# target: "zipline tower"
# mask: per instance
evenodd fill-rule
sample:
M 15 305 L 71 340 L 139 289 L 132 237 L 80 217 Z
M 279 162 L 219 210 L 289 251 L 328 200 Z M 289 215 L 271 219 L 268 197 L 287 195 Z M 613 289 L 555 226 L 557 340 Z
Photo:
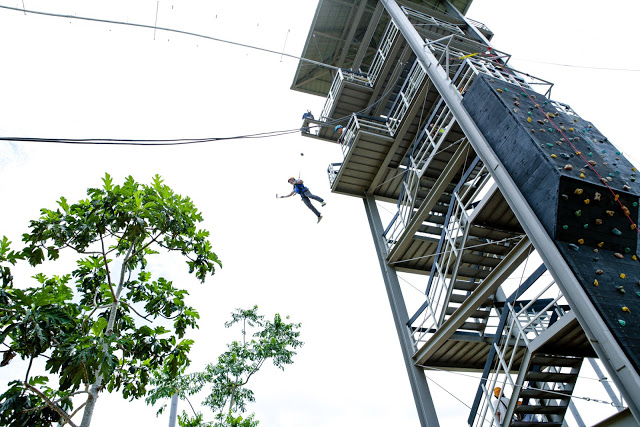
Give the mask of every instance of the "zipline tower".
M 563 426 L 568 410 L 580 426 L 583 422 L 570 400 L 585 357 L 599 371 L 598 359 L 624 399 L 621 403 L 609 386 L 609 397 L 622 410 L 617 417 L 631 423 L 640 421 L 640 271 L 637 222 L 640 189 L 634 168 L 594 125 L 584 120 L 567 105 L 549 99 L 552 84 L 509 67 L 509 55 L 491 46 L 492 32 L 485 26 L 464 16 L 471 1 L 320 0 L 302 57 L 334 68 L 301 60 L 291 88 L 327 98 L 319 118 L 303 120 L 303 135 L 340 144 L 343 158 L 328 167 L 332 192 L 363 198 L 421 424 L 439 426 L 425 375 L 427 369 L 482 373 L 468 425 L 508 425 Z M 421 284 L 424 291 L 419 300 L 402 295 L 398 277 Z M 377 207 L 386 203 L 395 213 L 383 222 Z M 502 409 L 493 395 L 496 387 L 509 398 Z M 336 125 L 344 126 L 342 134 L 334 131 Z

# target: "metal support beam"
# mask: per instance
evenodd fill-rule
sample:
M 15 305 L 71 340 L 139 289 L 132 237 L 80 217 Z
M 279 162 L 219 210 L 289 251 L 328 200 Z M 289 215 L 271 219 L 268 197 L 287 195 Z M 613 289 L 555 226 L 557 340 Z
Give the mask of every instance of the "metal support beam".
M 369 47 L 370 43 L 378 22 L 381 16 L 384 9 L 380 3 L 378 3 L 374 11 L 369 25 L 365 34 L 362 39 L 352 67 L 353 70 L 356 71 L 360 70 L 361 65 L 365 55 Z M 376 23 L 375 25 L 372 23 Z
M 365 208 L 380 266 L 383 276 L 393 318 L 400 343 L 404 361 L 412 388 L 415 403 L 422 427 L 438 427 L 439 423 L 426 378 L 422 369 L 413 365 L 411 357 L 414 349 L 412 339 L 407 326 L 408 314 L 402 294 L 398 278 L 395 270 L 386 263 L 386 244 L 382 235 L 384 230 L 375 201 L 372 195 L 367 195 L 364 199 Z
M 626 400 L 632 413 L 640 424 L 640 377 L 591 302 L 557 248 L 519 190 L 513 180 L 489 145 L 481 132 L 462 104 L 462 96 L 453 85 L 433 54 L 426 48 L 423 40 L 394 0 L 380 0 L 398 27 L 403 36 L 425 68 L 434 85 L 452 111 L 461 128 L 470 141 L 474 149 L 488 167 L 517 218 L 539 253 L 562 292 L 569 302 L 594 349 Z

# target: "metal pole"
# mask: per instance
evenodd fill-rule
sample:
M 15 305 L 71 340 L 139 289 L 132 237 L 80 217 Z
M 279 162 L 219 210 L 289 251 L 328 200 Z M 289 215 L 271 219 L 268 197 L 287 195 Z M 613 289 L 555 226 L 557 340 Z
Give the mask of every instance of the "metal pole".
M 364 200 L 365 208 L 385 285 L 405 364 L 408 374 L 420 422 L 423 427 L 440 427 L 424 371 L 413 363 L 412 356 L 415 351 L 409 329 L 406 324 L 408 320 L 408 314 L 402 294 L 396 271 L 386 263 L 387 249 L 383 237 L 384 230 L 375 201 L 372 195 L 367 195 Z
M 171 400 L 170 409 L 170 414 L 169 427 L 176 427 L 177 412 L 178 402 L 178 396 L 175 392 L 172 396 Z

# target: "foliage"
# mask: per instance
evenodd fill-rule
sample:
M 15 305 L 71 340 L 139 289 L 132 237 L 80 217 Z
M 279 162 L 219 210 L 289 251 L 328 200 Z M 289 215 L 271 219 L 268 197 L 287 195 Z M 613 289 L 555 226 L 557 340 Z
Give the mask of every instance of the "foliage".
M 46 426 L 63 420 L 74 426 L 73 415 L 84 407 L 82 425 L 88 427 L 99 391 L 120 391 L 125 398 L 135 399 L 145 395 L 151 372 L 162 366 L 170 373 L 177 374 L 189 364 L 188 354 L 193 342 L 184 338 L 186 330 L 197 327 L 198 312 L 184 302 L 187 292 L 163 277 L 153 278 L 147 267 L 149 257 L 162 251 L 180 253 L 187 261 L 188 269 L 202 282 L 220 263 L 207 240 L 209 232 L 195 228 L 203 219 L 190 199 L 176 194 L 156 175 L 151 185 L 138 184 L 129 176 L 122 185 L 115 185 L 107 173 L 102 188 L 89 188 L 87 198 L 70 205 L 64 197 L 60 199 L 56 210 L 42 209 L 40 218 L 30 222 L 30 232 L 22 235 L 26 246 L 19 252 L 11 251 L 6 237 L 0 243 L 0 342 L 5 348 L 2 366 L 8 365 L 14 356 L 29 362 L 24 379 L 11 382 L 8 389 L 0 395 L 0 425 Z M 25 259 L 33 268 L 48 260 L 58 260 L 63 251 L 76 256 L 76 266 L 70 274 L 49 277 L 39 273 L 34 276 L 38 286 L 22 288 L 15 287 L 9 265 Z M 48 376 L 31 376 L 33 362 L 45 358 L 45 370 L 57 379 L 57 387 L 48 387 Z M 87 400 L 74 410 L 74 401 L 81 396 Z
M 203 426 L 224 427 L 254 427 L 259 424 L 252 413 L 247 419 L 240 415 L 246 413 L 246 404 L 255 400 L 253 392 L 245 387 L 248 382 L 260 369 L 266 361 L 271 360 L 272 364 L 282 370 L 288 365 L 293 363 L 293 357 L 297 348 L 304 344 L 298 339 L 300 323 L 286 323 L 279 314 L 275 315 L 273 321 L 265 320 L 264 316 L 258 314 L 258 306 L 245 310 L 237 309 L 232 315 L 232 320 L 224 324 L 227 328 L 237 324 L 241 325 L 242 341 L 234 341 L 227 345 L 227 350 L 218 357 L 217 363 L 209 363 L 204 371 L 188 374 L 175 375 L 169 370 L 165 369 L 157 371 L 152 382 L 156 387 L 147 398 L 147 403 L 154 404 L 159 400 L 169 398 L 176 393 L 180 399 L 188 400 L 189 396 L 199 393 L 205 386 L 210 385 L 210 393 L 202 403 L 214 412 L 215 422 L 203 422 L 203 414 L 195 412 L 192 418 L 184 411 L 179 419 L 181 427 Z M 255 330 L 247 341 L 248 328 Z M 157 413 L 162 412 L 167 405 L 163 405 Z

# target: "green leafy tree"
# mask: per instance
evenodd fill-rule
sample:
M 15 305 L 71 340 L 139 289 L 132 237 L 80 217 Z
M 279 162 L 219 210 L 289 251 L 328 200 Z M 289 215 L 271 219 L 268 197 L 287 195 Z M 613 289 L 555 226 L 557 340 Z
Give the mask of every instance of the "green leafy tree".
M 57 210 L 41 209 L 41 218 L 30 222 L 30 232 L 23 235 L 24 250 L 13 252 L 6 237 L 0 243 L 0 344 L 3 348 L 2 366 L 9 365 L 16 356 L 28 362 L 24 377 L 11 382 L 0 397 L 0 425 L 47 426 L 57 422 L 77 426 L 72 419 L 82 410 L 81 426 L 89 426 L 99 392 L 121 391 L 123 397 L 132 399 L 144 396 L 153 371 L 161 367 L 177 375 L 189 364 L 188 354 L 193 342 L 183 337 L 188 329 L 197 327 L 198 312 L 184 303 L 187 292 L 163 277 L 153 278 L 147 267 L 149 256 L 162 252 L 176 252 L 185 258 L 190 272 L 202 282 L 220 263 L 208 240 L 209 232 L 196 228 L 202 217 L 190 199 L 176 194 L 156 175 L 151 185 L 139 184 L 129 176 L 122 185 L 115 185 L 107 173 L 102 188 L 89 188 L 87 198 L 71 205 L 62 197 Z M 65 252 L 75 257 L 76 267 L 69 274 L 48 277 L 41 273 L 34 275 L 38 286 L 17 288 L 9 267 L 24 259 L 34 268 L 47 260 L 56 260 Z M 44 360 L 45 375 L 33 375 L 35 360 Z
M 205 371 L 175 376 L 171 369 L 165 368 L 156 372 L 152 383 L 157 387 L 147 396 L 147 403 L 153 404 L 162 399 L 167 399 L 176 394 L 182 399 L 189 401 L 189 397 L 199 392 L 206 386 L 210 386 L 210 393 L 201 404 L 213 410 L 215 422 L 204 422 L 203 414 L 195 411 L 193 418 L 184 411 L 179 418 L 179 422 L 182 427 L 210 426 L 217 427 L 254 427 L 258 425 L 258 421 L 254 419 L 254 414 L 244 417 L 247 403 L 255 401 L 253 392 L 245 386 L 268 360 L 279 369 L 284 370 L 285 366 L 293 363 L 296 348 L 303 346 L 303 342 L 298 339 L 300 323 L 288 323 L 277 313 L 272 320 L 265 320 L 264 316 L 258 314 L 258 306 L 245 310 L 237 309 L 232 315 L 232 319 L 224 325 L 228 327 L 241 325 L 241 341 L 234 341 L 227 345 L 227 350 L 218 357 L 217 363 L 207 364 Z M 157 413 L 162 412 L 167 405 L 163 405 Z

